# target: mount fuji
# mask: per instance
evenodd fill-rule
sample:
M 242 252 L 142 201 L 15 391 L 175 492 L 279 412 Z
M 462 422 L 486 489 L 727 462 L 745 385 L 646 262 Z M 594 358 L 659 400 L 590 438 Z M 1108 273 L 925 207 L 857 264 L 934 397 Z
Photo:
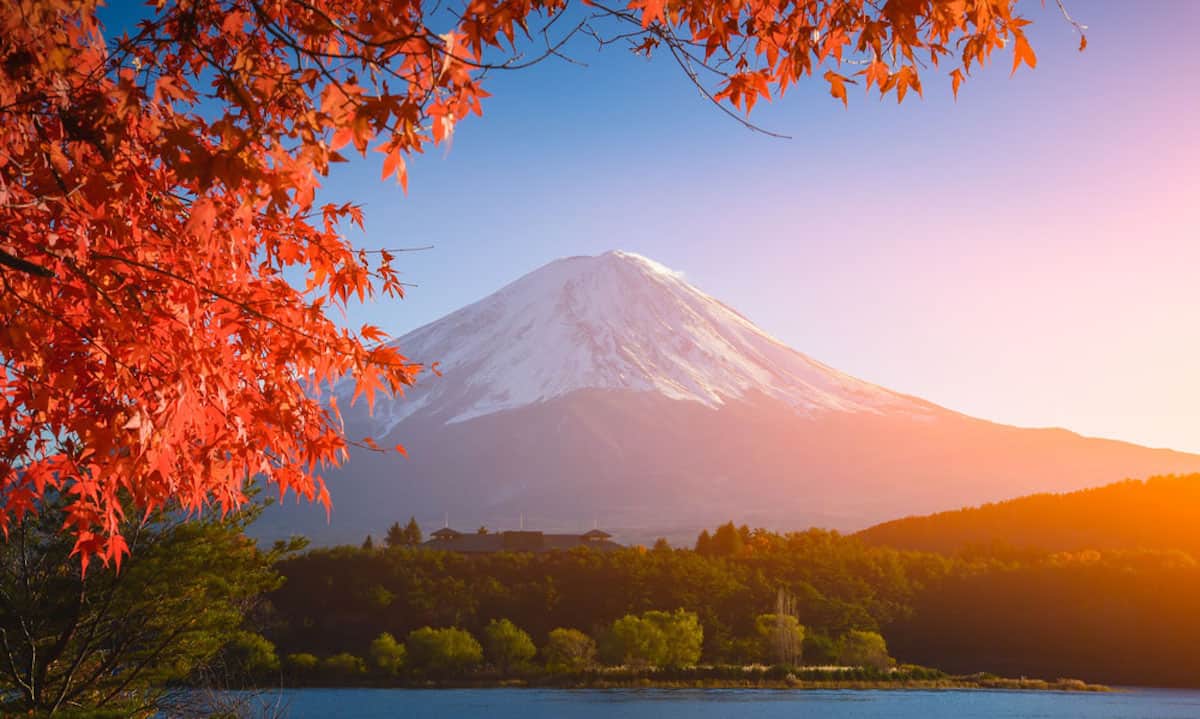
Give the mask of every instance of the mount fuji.
M 348 437 L 372 436 L 381 446 L 402 443 L 410 456 L 359 451 L 328 481 L 335 508 L 329 523 L 322 508 L 289 505 L 266 513 L 258 532 L 269 537 L 301 532 L 319 542 L 356 541 L 412 514 L 427 525 L 447 517 L 460 529 L 477 526 L 510 527 L 524 516 L 538 529 L 579 529 L 598 521 L 631 537 L 678 534 L 728 519 L 781 529 L 821 526 L 854 530 L 879 521 L 1047 491 L 1068 491 L 1134 476 L 1200 471 L 1200 456 L 1081 436 L 1062 429 L 1023 429 L 979 420 L 844 374 L 779 342 L 729 306 L 688 284 L 680 274 L 637 254 L 615 251 L 598 256 L 557 259 L 481 300 L 397 339 L 396 345 L 414 361 L 437 364 L 438 373 L 424 372 L 403 399 L 377 402 L 372 415 L 362 402 L 344 412 Z M 348 408 L 352 386 L 336 386 L 340 407 Z

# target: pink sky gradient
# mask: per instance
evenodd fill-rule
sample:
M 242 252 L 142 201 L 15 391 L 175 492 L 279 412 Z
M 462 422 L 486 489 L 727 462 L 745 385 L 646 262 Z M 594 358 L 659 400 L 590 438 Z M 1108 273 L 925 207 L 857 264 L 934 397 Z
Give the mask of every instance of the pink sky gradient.
M 944 71 L 926 74 L 924 101 L 881 103 L 852 89 L 849 111 L 828 97 L 824 84 L 816 80 L 757 112 L 755 121 L 796 138 L 786 142 L 747 132 L 704 103 L 670 63 L 579 45 L 576 54 L 589 68 L 559 63 L 493 78 L 484 117 L 462 125 L 452 149 L 413 162 L 410 194 L 379 182 L 375 161 L 353 163 L 329 180 L 327 196 L 366 203 L 368 246 L 436 245 L 435 250 L 406 257 L 407 278 L 419 285 L 405 302 L 364 308 L 352 318 L 404 332 L 478 298 L 555 257 L 621 248 L 644 254 L 676 269 L 795 348 L 859 377 L 983 418 L 1025 426 L 1062 426 L 1082 433 L 1200 452 L 1200 84 L 1193 34 L 1200 23 L 1200 2 L 1076 2 L 1072 13 L 1090 27 L 1087 53 L 1051 3 L 1023 2 L 1040 65 L 1010 78 L 1007 55 L 968 82 L 954 103 Z

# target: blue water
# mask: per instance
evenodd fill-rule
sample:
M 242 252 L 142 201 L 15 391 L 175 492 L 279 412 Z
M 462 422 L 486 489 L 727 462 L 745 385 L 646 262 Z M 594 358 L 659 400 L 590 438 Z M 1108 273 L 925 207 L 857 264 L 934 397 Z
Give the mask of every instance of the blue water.
M 340 689 L 280 690 L 255 697 L 258 702 L 287 708 L 283 715 L 295 719 L 344 717 L 358 719 L 427 719 L 447 717 L 487 717 L 491 719 L 708 719 L 826 717 L 838 719 L 1003 719 L 1019 718 L 1092 719 L 1200 719 L 1200 691 L 1138 689 L 1108 694 L 966 690 L 926 691 L 783 691 L 761 690 L 578 690 L 504 689 L 460 690 Z

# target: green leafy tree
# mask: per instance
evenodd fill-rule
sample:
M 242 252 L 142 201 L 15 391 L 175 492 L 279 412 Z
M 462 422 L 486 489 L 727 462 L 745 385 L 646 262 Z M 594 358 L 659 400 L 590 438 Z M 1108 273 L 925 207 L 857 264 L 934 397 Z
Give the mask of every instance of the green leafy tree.
M 704 529 L 700 534 L 697 539 L 694 550 L 698 554 L 706 556 L 710 555 L 712 552 L 712 539 L 707 529 Z
M 816 664 L 835 664 L 837 660 L 839 649 L 838 642 L 827 635 L 806 631 L 802 655 L 806 662 Z
M 547 669 L 553 672 L 576 672 L 586 670 L 593 665 L 597 651 L 596 643 L 590 636 L 576 629 L 556 628 L 550 632 L 547 643 L 543 648 L 542 653 Z
M 342 652 L 322 659 L 320 663 L 320 670 L 327 677 L 343 681 L 358 677 L 366 673 L 366 664 L 362 658 L 350 653 Z
M 680 667 L 694 665 L 700 658 L 703 640 L 703 630 L 696 614 L 681 609 L 674 612 L 649 611 L 639 615 L 626 615 L 614 622 L 608 634 L 604 653 L 611 662 L 644 667 Z
M 800 661 L 803 651 L 805 629 L 794 616 L 783 614 L 763 614 L 756 617 L 755 628 L 761 643 L 761 655 L 776 664 L 795 665 Z
M 372 535 L 368 534 L 365 539 L 361 546 L 362 549 L 366 551 L 370 551 L 374 549 L 374 541 Z
M 776 594 L 775 613 L 761 615 L 756 618 L 756 630 L 762 644 L 761 655 L 778 664 L 793 665 L 798 664 L 802 655 L 805 631 L 803 626 L 798 622 L 795 596 L 781 587 Z
M 637 667 L 656 666 L 664 651 L 662 644 L 666 639 L 657 628 L 638 615 L 628 614 L 613 622 L 609 630 L 602 635 L 599 649 L 601 657 L 606 664 L 622 664 Z
M 400 673 L 404 666 L 406 658 L 406 647 L 395 639 L 390 633 L 384 632 L 371 642 L 369 653 L 372 667 L 386 676 L 394 676 Z
M 660 666 L 669 667 L 682 667 L 695 665 L 700 659 L 703 642 L 703 629 L 696 613 L 679 609 L 674 612 L 651 611 L 645 613 L 643 617 L 657 626 L 665 638 L 663 655 L 660 660 Z
M 536 648 L 530 636 L 508 619 L 493 619 L 484 629 L 484 643 L 485 657 L 503 674 L 526 665 L 536 655 Z
M 247 631 L 243 631 L 235 633 L 221 651 L 221 660 L 227 675 L 232 682 L 247 682 L 270 677 L 278 673 L 281 665 L 274 644 L 260 634 Z
M 408 636 L 406 642 L 409 663 L 415 669 L 434 675 L 459 675 L 479 665 L 483 658 L 482 646 L 468 631 L 456 628 L 438 628 L 424 627 L 411 632 Z
M 284 553 L 298 548 L 298 543 L 263 552 L 242 531 L 259 512 L 254 506 L 221 518 L 210 513 L 186 522 L 180 512 L 154 512 L 145 517 L 132 511 L 121 530 L 133 550 L 121 567 L 92 565 L 83 575 L 78 558 L 71 555 L 75 539 L 63 530 L 65 497 L 49 497 L 37 513 L 27 516 L 11 529 L 8 541 L 0 545 L 0 673 L 5 691 L 0 711 L 52 714 L 67 708 L 121 712 L 132 706 L 154 708 L 166 684 L 186 678 L 208 667 L 223 647 L 239 647 L 248 661 L 269 663 L 274 649 L 240 631 L 245 616 L 264 592 L 277 588 L 282 581 L 272 565 Z
M 290 674 L 296 678 L 303 679 L 309 679 L 315 674 L 319 663 L 319 658 L 310 653 L 301 653 L 290 654 L 285 657 L 283 662 L 285 670 Z
M 868 667 L 880 670 L 888 669 L 895 664 L 894 660 L 889 656 L 885 640 L 881 635 L 875 632 L 856 630 L 851 630 L 841 638 L 838 655 L 838 661 L 841 665 Z

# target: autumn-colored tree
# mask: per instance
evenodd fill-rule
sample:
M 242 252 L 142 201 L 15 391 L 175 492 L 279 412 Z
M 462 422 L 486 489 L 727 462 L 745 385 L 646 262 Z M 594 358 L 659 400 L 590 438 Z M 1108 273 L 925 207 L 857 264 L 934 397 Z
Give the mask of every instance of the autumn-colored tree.
M 411 0 L 159 0 L 127 35 L 108 33 L 97 18 L 99 0 L 9 0 L 0 7 L 0 445 L 0 527 L 7 529 L 49 490 L 71 496 L 66 522 L 78 556 L 120 561 L 128 546 L 120 533 L 123 491 L 139 513 L 176 501 L 187 511 L 239 506 L 252 479 L 329 504 L 322 472 L 346 458 L 347 439 L 328 389 L 344 377 L 356 383 L 355 399 L 403 391 L 418 371 L 372 326 L 344 330 L 329 317 L 355 298 L 403 295 L 392 251 L 357 251 L 342 234 L 346 223 L 363 224 L 359 207 L 316 203 L 319 180 L 347 147 L 383 152 L 383 174 L 406 184 L 405 158 L 450 137 L 459 121 L 482 110 L 484 72 L 562 53 L 568 39 L 589 35 L 605 42 L 628 41 L 638 53 L 667 52 L 716 104 L 748 112 L 758 100 L 780 94 L 800 78 L 819 72 L 840 100 L 855 77 L 884 94 L 922 91 L 919 67 L 949 64 L 954 92 L 968 71 L 1008 45 L 1015 66 L 1036 63 L 1013 0 L 915 0 L 879 4 L 853 0 L 631 0 L 628 4 L 583 0 L 473 0 L 448 7 Z

